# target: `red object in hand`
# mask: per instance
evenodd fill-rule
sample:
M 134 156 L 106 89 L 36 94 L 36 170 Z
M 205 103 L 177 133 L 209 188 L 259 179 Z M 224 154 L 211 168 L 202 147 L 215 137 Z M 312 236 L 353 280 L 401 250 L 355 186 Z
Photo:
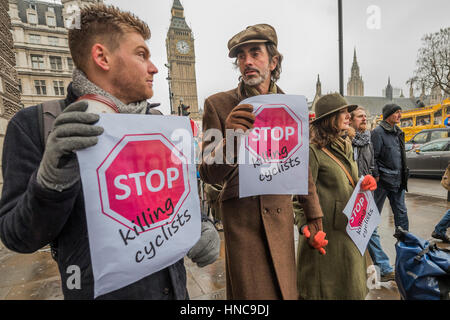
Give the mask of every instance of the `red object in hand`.
M 326 233 L 322 231 L 318 231 L 314 237 L 312 244 L 312 246 L 316 249 L 323 255 L 327 254 L 326 253 L 325 249 L 323 247 L 327 245 L 329 241 L 325 239 L 326 235 Z M 305 237 L 308 238 L 312 235 L 311 234 L 307 225 L 302 228 L 302 232 Z
M 374 177 L 370 175 L 366 175 L 363 180 L 361 184 L 361 189 L 362 191 L 366 191 L 368 190 L 373 191 L 377 189 L 377 183 Z

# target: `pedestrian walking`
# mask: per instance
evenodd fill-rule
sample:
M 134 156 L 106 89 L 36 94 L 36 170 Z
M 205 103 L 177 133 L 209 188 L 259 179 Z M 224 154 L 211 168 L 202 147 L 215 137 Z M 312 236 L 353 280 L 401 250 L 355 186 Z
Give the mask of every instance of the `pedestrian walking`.
M 239 105 L 246 98 L 262 94 L 282 94 L 283 92 L 275 83 L 280 77 L 282 57 L 277 48 L 278 41 L 275 29 L 268 24 L 259 24 L 248 27 L 231 38 L 228 43 L 229 57 L 236 59 L 235 64 L 240 72 L 240 81 L 237 88 L 212 95 L 205 100 L 203 120 L 204 150 L 210 149 L 212 141 L 208 135 L 213 129 L 221 131 L 224 138 L 213 149 L 224 153 L 223 163 L 215 163 L 209 159 L 216 153 L 205 154 L 200 169 L 201 178 L 210 185 L 218 184 L 222 186 L 219 197 L 219 208 L 224 230 L 226 263 L 226 286 L 228 299 L 297 299 L 295 256 L 293 227 L 294 223 L 291 195 L 267 195 L 239 198 L 239 177 L 238 164 L 226 159 L 226 144 L 234 145 L 234 138 L 226 139 L 226 129 L 246 131 L 252 129 L 255 118 L 252 105 Z M 315 187 L 309 183 L 309 196 L 304 201 L 309 203 L 314 197 Z M 237 148 L 232 148 L 235 152 L 228 157 L 235 161 Z M 321 212 L 312 218 L 321 218 Z M 310 209 L 309 214 L 314 214 Z
M 434 230 L 431 235 L 433 238 L 441 240 L 445 243 L 450 243 L 450 239 L 447 235 L 446 232 L 449 227 L 450 227 L 450 210 L 448 210 L 441 220 L 439 222 L 435 227 Z M 447 190 L 450 191 L 450 164 L 449 164 L 443 176 L 441 181 L 441 185 Z
M 351 126 L 355 131 L 352 143 L 354 154 L 354 158 L 358 165 L 358 176 L 373 175 L 375 163 L 373 146 L 372 145 L 370 132 L 368 129 L 367 116 L 364 108 L 359 107 L 351 113 Z M 395 280 L 395 275 L 394 270 L 390 264 L 387 254 L 383 251 L 379 235 L 376 227 L 369 241 L 367 248 L 373 262 L 379 269 L 380 279 L 383 282 Z
M 65 299 L 94 299 L 94 283 L 90 252 L 84 201 L 77 158 L 74 152 L 97 144 L 99 135 L 103 134 L 103 128 L 94 124 L 100 119 L 98 114 L 85 112 L 91 103 L 76 100 L 80 97 L 89 94 L 101 95 L 115 104 L 119 113 L 153 113 L 147 100 L 153 96 L 153 79 L 158 70 L 150 60 L 150 51 L 145 41 L 150 38 L 150 29 L 145 23 L 131 13 L 121 11 L 115 7 L 102 4 L 94 4 L 82 8 L 80 14 L 80 27 L 70 30 L 68 36 L 70 51 L 76 67 L 73 73 L 73 80 L 68 89 L 67 97 L 60 102 L 62 111 L 54 121 L 54 127 L 46 142 L 41 132 L 39 111 L 42 106 L 34 106 L 20 110 L 9 122 L 4 142 L 2 171 L 4 182 L 0 206 L 0 236 L 3 243 L 8 249 L 21 253 L 32 253 L 50 243 L 61 275 L 62 289 Z M 98 297 L 100 299 L 187 299 L 186 274 L 183 258 L 173 264 L 121 289 Z M 200 267 L 214 262 L 219 255 L 220 239 L 212 223 L 205 221 L 202 225 L 200 241 L 187 253 Z M 76 265 L 80 271 L 80 288 L 68 287 L 68 278 L 73 274 L 66 271 Z
M 319 199 L 320 205 L 324 215 L 323 220 L 323 230 L 327 235 L 329 241 L 325 256 L 314 250 L 309 250 L 306 238 L 300 237 L 298 245 L 298 288 L 301 299 L 346 299 L 363 300 L 368 292 L 366 285 L 366 260 L 346 232 L 348 220 L 343 211 L 354 190 L 355 184 L 358 180 L 358 172 L 357 165 L 353 158 L 353 152 L 350 139 L 346 135 L 350 121 L 350 114 L 357 106 L 348 104 L 346 100 L 338 93 L 324 95 L 315 103 L 316 118 L 311 124 L 311 138 L 309 152 L 309 163 Z M 368 176 L 364 183 L 367 188 L 373 188 L 375 184 L 373 177 Z
M 377 207 L 381 214 L 386 198 L 388 198 L 394 215 L 394 222 L 396 227 L 400 226 L 407 231 L 409 230 L 409 223 L 405 201 L 405 191 L 407 191 L 408 170 L 406 162 L 405 143 L 405 136 L 403 132 L 397 125 L 400 121 L 401 117 L 401 107 L 395 104 L 387 104 L 382 108 L 383 119 L 377 127 L 372 131 L 371 136 L 374 152 L 375 164 L 373 174 L 378 183 L 378 187 L 374 195 Z

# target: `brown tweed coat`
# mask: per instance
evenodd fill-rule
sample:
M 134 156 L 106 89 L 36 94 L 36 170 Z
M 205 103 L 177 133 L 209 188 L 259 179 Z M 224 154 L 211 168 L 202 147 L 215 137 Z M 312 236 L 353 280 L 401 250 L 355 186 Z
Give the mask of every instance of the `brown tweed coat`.
M 200 167 L 200 176 L 206 183 L 223 185 L 223 189 L 219 197 L 219 203 L 224 229 L 226 257 L 227 299 L 297 299 L 295 255 L 294 248 L 292 196 L 286 195 L 270 195 L 256 196 L 239 199 L 239 178 L 237 165 L 219 164 L 208 164 L 204 157 L 204 161 Z M 225 137 L 225 121 L 228 114 L 246 97 L 241 83 L 236 89 L 216 94 L 206 99 L 204 108 L 203 123 L 203 132 L 211 128 L 219 129 Z M 310 195 L 305 196 L 304 206 L 311 217 L 315 216 L 322 216 L 314 184 L 310 184 Z M 207 150 L 211 142 L 203 140 L 203 151 Z M 224 141 L 217 148 L 224 148 Z M 312 183 L 311 172 L 309 182 Z

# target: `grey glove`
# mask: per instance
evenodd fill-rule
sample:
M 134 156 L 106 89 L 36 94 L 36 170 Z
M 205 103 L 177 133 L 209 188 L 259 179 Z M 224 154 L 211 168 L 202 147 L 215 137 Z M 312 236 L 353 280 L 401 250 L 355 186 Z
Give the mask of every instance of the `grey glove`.
M 99 120 L 99 115 L 84 112 L 88 106 L 87 101 L 79 101 L 68 106 L 56 119 L 54 123 L 54 127 L 48 138 L 44 154 L 37 173 L 37 180 L 40 185 L 52 190 L 60 191 L 60 192 L 73 186 L 80 178 L 78 163 L 74 151 L 79 150 L 93 146 L 99 141 L 97 136 L 103 134 L 103 128 L 98 126 L 92 125 Z
M 198 265 L 198 267 L 203 267 L 207 265 L 211 264 L 216 261 L 219 256 L 220 250 L 220 237 L 214 225 L 209 220 L 202 222 L 201 230 L 201 236 L 199 240 L 190 250 L 187 255 L 192 261 Z

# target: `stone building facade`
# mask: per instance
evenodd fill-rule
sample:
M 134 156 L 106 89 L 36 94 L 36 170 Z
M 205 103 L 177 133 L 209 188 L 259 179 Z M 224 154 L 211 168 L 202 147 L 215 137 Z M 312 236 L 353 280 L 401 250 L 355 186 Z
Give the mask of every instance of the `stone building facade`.
M 14 49 L 17 63 L 16 68 L 18 73 L 19 87 L 22 97 L 22 104 L 26 107 L 38 104 L 48 100 L 61 99 L 66 96 L 66 89 L 71 80 L 72 75 L 73 63 L 68 46 L 68 23 L 72 21 L 77 11 L 85 4 L 103 2 L 102 0 L 61 0 L 61 4 L 31 0 L 9 0 L 10 7 L 9 12 L 11 19 L 14 42 Z
M 8 122 L 15 113 L 21 108 L 20 104 L 20 93 L 18 87 L 17 74 L 14 68 L 16 63 L 13 48 L 13 39 L 11 31 L 11 22 L 8 13 L 9 5 L 8 0 L 0 0 L 0 161 L 2 156 L 3 144 L 5 134 Z M 3 179 L 0 169 L 0 190 L 1 190 L 3 183 Z M 1 161 L 0 163 L 0 168 L 1 170 Z

